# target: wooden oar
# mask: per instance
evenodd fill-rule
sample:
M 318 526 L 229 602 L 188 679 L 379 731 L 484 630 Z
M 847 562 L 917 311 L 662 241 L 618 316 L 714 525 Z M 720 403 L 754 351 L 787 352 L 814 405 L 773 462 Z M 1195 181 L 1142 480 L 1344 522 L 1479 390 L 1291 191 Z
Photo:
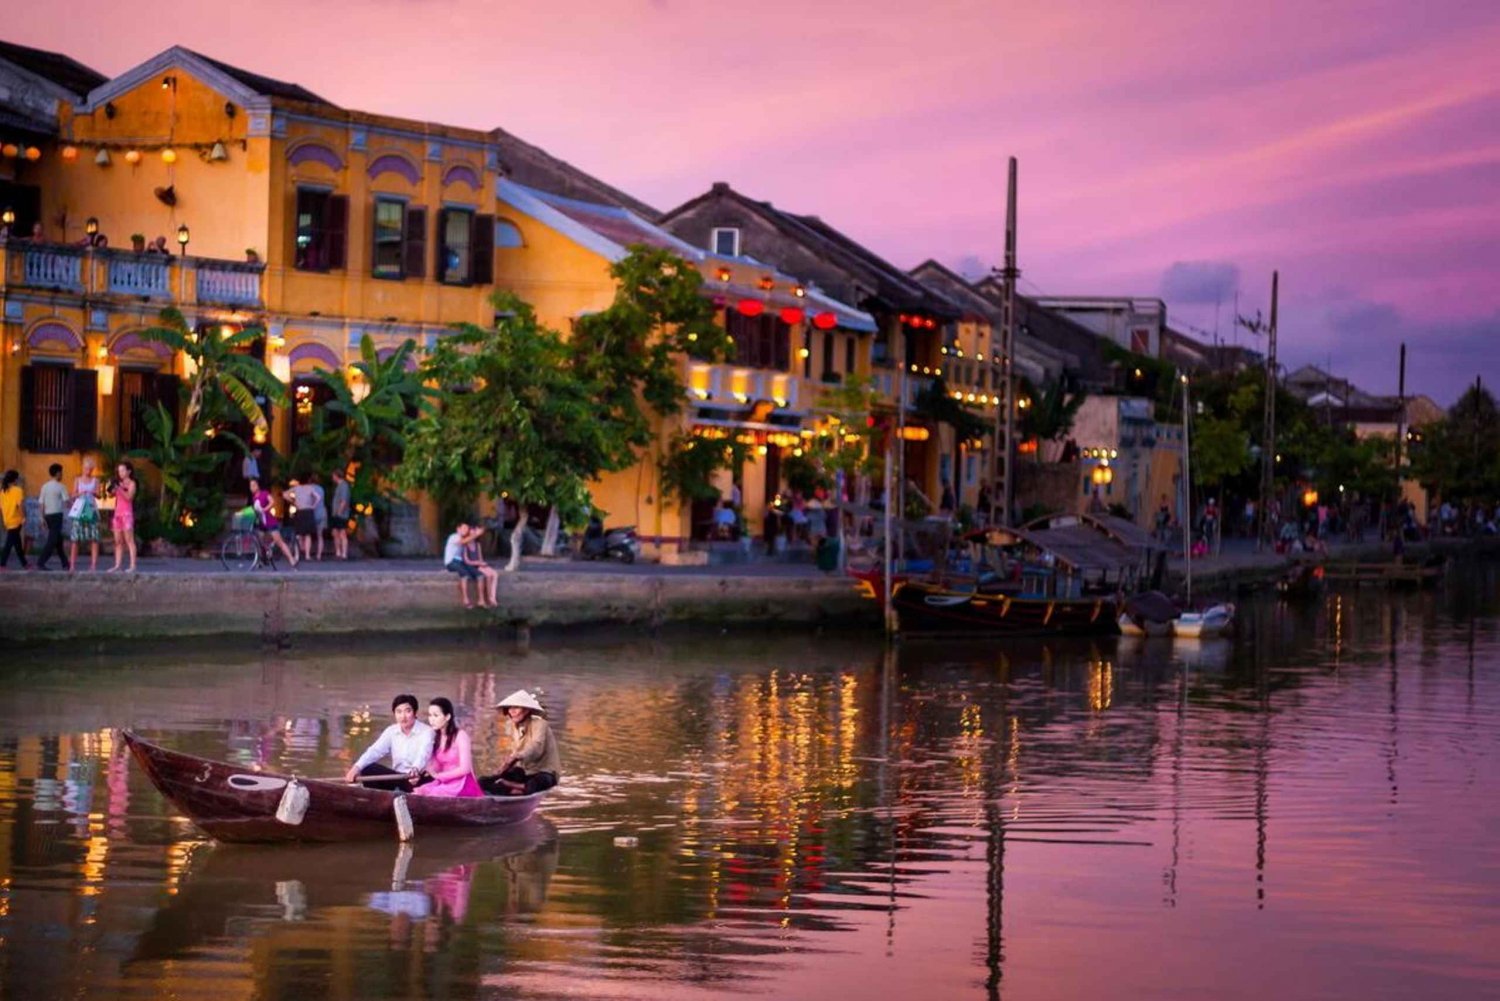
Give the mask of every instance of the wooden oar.
M 354 782 L 359 783 L 382 783 L 408 781 L 410 776 L 403 774 L 391 774 L 387 775 L 357 776 Z

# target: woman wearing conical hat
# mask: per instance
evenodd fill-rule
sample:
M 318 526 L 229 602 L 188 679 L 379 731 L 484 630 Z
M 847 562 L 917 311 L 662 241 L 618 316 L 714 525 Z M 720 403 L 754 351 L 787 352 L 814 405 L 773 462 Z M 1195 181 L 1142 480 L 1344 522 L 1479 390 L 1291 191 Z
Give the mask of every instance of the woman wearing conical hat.
M 507 727 L 513 743 L 512 753 L 497 774 L 480 778 L 480 787 L 490 795 L 527 795 L 551 788 L 557 784 L 560 772 L 560 759 L 556 740 L 544 716 L 544 710 L 532 693 L 522 688 L 501 701 L 495 706 L 507 716 Z

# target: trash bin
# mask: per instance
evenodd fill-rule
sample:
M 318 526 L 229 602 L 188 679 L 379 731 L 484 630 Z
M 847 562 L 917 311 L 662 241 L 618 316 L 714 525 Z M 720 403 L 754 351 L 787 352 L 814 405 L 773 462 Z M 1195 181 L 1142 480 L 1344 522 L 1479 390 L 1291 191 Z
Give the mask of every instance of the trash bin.
M 833 537 L 825 537 L 819 540 L 816 552 L 816 564 L 819 570 L 829 572 L 837 570 L 839 561 L 839 544 L 837 539 Z

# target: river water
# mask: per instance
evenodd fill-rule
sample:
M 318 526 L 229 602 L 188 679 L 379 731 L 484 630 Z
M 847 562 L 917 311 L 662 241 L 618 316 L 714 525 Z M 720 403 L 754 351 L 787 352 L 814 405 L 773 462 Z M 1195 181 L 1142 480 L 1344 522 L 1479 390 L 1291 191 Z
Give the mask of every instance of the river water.
M 788 635 L 569 639 L 516 647 L 440 641 L 275 654 L 173 643 L 108 653 L 32 652 L 6 662 L 0 700 L 0 998 L 705 998 L 1460 998 L 1500 997 L 1500 602 L 1493 572 L 1473 571 L 1428 594 L 1341 593 L 1303 605 L 1249 602 L 1235 640 L 907 644 L 890 653 L 864 637 Z M 564 747 L 566 779 L 537 822 L 483 837 L 419 834 L 408 852 L 391 841 L 319 848 L 215 846 L 157 795 L 121 746 L 120 727 L 193 753 L 309 775 L 338 774 L 383 725 L 392 694 L 449 695 L 490 765 L 500 757 L 493 701 L 521 685 L 539 687 Z

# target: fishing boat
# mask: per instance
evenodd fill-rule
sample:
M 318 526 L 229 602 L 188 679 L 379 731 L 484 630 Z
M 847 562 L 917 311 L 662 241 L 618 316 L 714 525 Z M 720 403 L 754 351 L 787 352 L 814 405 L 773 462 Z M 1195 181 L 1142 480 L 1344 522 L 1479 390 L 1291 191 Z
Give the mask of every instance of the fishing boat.
M 1192 639 L 1204 639 L 1222 636 L 1232 628 L 1235 609 L 1232 603 L 1222 603 L 1197 612 L 1184 612 L 1177 617 L 1172 624 L 1172 634 L 1177 637 Z
M 1055 598 L 950 590 L 929 582 L 908 581 L 897 586 L 891 598 L 903 633 L 959 632 L 1010 635 L 1085 635 L 1116 632 L 1119 603 L 1115 595 L 1102 595 L 1085 598 Z
M 901 633 L 968 633 L 992 635 L 1089 635 L 1117 632 L 1123 594 L 1133 592 L 1150 560 L 1150 549 L 1129 544 L 1105 519 L 1084 515 L 1063 515 L 1040 520 L 1022 528 L 988 528 L 965 537 L 971 549 L 964 559 L 965 572 L 937 571 L 927 580 L 910 579 L 893 588 L 892 601 Z
M 207 834 L 222 842 L 254 843 L 347 841 L 397 837 L 397 799 L 406 805 L 413 829 L 494 827 L 522 822 L 534 813 L 545 793 L 508 797 L 399 797 L 388 791 L 331 780 L 309 779 L 260 771 L 170 750 L 124 730 L 122 736 L 135 759 L 160 792 Z M 307 791 L 305 812 L 290 822 L 277 819 L 283 798 L 294 781 Z

